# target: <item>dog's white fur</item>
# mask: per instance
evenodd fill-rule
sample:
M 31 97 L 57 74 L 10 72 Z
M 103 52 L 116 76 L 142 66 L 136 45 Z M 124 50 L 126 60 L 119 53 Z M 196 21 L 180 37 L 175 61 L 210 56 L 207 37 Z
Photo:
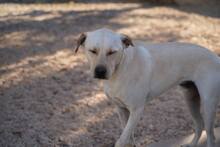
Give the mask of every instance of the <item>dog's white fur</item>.
M 185 89 L 188 103 L 195 125 L 195 137 L 191 143 L 183 146 L 192 147 L 196 146 L 204 126 L 207 133 L 207 147 L 214 147 L 214 135 L 213 128 L 216 109 L 220 96 L 220 58 L 215 54 L 203 47 L 186 43 L 160 43 L 156 44 L 139 42 L 134 42 L 130 44 L 126 44 L 121 40 L 125 39 L 129 40 L 127 36 L 116 33 L 108 29 L 100 29 L 84 34 L 84 40 L 78 41 L 77 51 L 80 45 L 84 46 L 88 60 L 89 60 L 92 73 L 94 73 L 94 68 L 99 65 L 103 65 L 107 70 L 107 76 L 105 81 L 104 79 L 104 90 L 106 94 L 115 104 L 116 102 L 120 120 L 124 129 L 120 137 L 116 142 L 115 147 L 125 147 L 133 145 L 132 134 L 144 109 L 145 103 L 154 97 L 156 97 L 168 89 L 185 81 L 192 81 L 196 87 L 189 86 L 189 87 Z M 200 111 L 200 98 L 204 114 L 202 118 Z M 111 50 L 118 52 L 108 56 L 107 54 Z M 95 54 L 88 50 L 96 49 L 96 54 Z

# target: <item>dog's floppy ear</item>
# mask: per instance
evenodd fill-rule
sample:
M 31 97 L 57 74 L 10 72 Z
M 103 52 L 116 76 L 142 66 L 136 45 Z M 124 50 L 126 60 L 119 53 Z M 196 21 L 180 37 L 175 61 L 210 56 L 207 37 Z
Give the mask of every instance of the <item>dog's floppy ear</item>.
M 121 37 L 122 42 L 125 47 L 126 48 L 130 46 L 134 46 L 132 40 L 129 36 L 122 34 Z
M 81 33 L 83 34 L 80 34 L 79 38 L 77 40 L 77 44 L 75 49 L 74 50 L 74 51 L 76 54 L 78 50 L 81 45 L 83 45 L 84 41 L 85 43 L 86 38 L 86 34 L 85 33 Z

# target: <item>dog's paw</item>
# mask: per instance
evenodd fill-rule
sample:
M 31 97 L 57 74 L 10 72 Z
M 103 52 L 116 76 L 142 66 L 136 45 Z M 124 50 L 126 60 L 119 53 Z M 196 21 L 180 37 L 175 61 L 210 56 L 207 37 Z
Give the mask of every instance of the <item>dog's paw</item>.
M 114 147 L 136 147 L 134 144 L 130 143 L 122 143 L 118 140 L 115 145 Z
M 185 144 L 180 146 L 181 147 L 196 147 L 191 145 L 192 144 Z
M 126 144 L 125 147 L 135 147 L 135 145 L 131 144 Z
M 180 147 L 190 147 L 190 145 L 184 144 L 185 145 L 180 145 Z

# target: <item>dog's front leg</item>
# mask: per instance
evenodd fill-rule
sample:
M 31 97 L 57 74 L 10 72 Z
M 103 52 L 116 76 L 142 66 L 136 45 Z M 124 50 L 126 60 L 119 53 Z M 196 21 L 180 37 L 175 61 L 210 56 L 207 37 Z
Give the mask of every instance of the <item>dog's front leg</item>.
M 120 122 L 122 131 L 124 129 L 127 123 L 129 117 L 129 113 L 130 113 L 128 109 L 124 107 L 118 106 L 116 108 Z M 134 130 L 132 133 L 132 141 L 134 142 L 132 142 L 135 146 Z
M 134 109 L 130 110 L 130 112 L 128 120 L 126 125 L 120 137 L 117 141 L 115 145 L 115 147 L 131 147 L 133 146 L 130 139 L 132 134 L 134 131 L 135 127 L 136 127 L 139 120 L 144 109 L 144 106 Z

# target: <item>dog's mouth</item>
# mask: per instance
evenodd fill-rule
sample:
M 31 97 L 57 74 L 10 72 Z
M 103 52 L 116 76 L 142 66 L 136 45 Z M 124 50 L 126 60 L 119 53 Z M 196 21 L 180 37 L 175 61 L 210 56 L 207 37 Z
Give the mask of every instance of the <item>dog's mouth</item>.
M 98 79 L 107 80 L 108 78 L 104 75 L 95 75 L 94 78 Z

